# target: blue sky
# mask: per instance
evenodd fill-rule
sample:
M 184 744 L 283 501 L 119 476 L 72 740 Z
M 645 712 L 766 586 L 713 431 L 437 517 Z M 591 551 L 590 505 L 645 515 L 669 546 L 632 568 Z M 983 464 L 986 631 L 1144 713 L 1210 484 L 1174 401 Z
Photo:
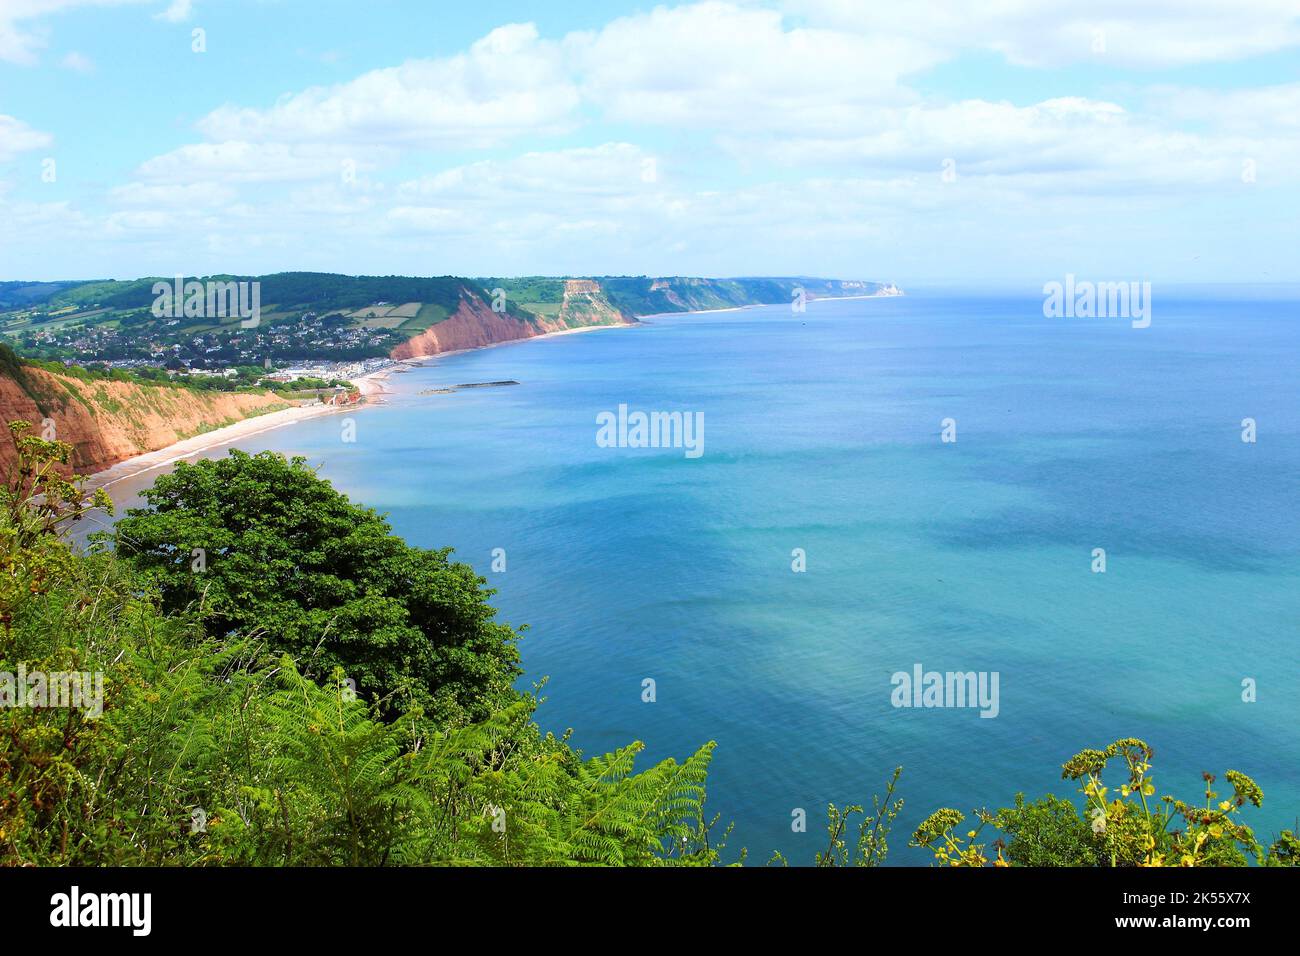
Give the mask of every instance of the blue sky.
M 308 270 L 387 274 L 802 274 L 901 281 L 1040 285 L 1069 273 L 1103 280 L 1295 282 L 1300 276 L 1300 0 L 1006 0 L 998 5 L 920 0 L 903 5 L 827 0 L 679 4 L 253 0 L 0 0 L 0 280 Z

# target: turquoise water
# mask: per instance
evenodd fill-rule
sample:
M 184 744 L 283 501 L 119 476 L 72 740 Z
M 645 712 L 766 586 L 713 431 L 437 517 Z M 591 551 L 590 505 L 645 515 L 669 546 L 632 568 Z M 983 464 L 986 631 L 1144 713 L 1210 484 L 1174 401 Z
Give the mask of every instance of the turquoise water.
M 900 299 L 816 301 L 800 316 L 783 307 L 649 319 L 644 326 L 565 336 L 451 356 L 392 379 L 391 404 L 356 412 L 356 442 L 342 442 L 339 417 L 318 418 L 239 443 L 307 455 L 343 492 L 390 515 L 396 531 L 415 544 L 452 547 L 491 581 L 504 620 L 531 626 L 522 648 L 529 680 L 550 675 L 539 721 L 593 754 L 639 738 L 649 760 L 681 755 L 716 739 L 709 805 L 736 826 L 730 845 L 762 863 L 775 848 L 804 863 L 823 845 L 826 803 L 867 802 L 899 763 L 905 808 L 893 841 L 891 863 L 928 862 L 905 846 L 907 833 L 935 807 L 1006 806 L 1017 791 L 1071 793 L 1058 765 L 1079 749 L 1139 735 L 1156 746 L 1156 785 L 1195 801 L 1202 770 L 1242 769 L 1258 779 L 1267 797 L 1253 824 L 1266 837 L 1300 816 L 1300 521 L 1295 503 L 1300 467 L 1300 327 L 1296 300 L 1209 298 L 1156 291 L 1152 327 L 1135 331 L 1125 319 L 1044 319 L 1039 296 L 919 294 Z M 891 675 L 920 663 L 926 670 L 999 672 L 999 716 L 982 720 L 974 709 L 893 708 Z M 692 461 L 679 449 L 598 448 L 596 415 L 619 408 L 704 413 L 704 455 Z M 505 379 L 521 385 L 420 397 L 429 386 Z M 807 809 L 809 833 L 790 832 L 793 809 Z M 1242 443 L 1240 421 L 1257 419 L 1258 442 Z M 1241 702 L 1242 679 L 1258 681 L 1258 702 Z M 1107 573 L 1091 573 L 1092 549 L 1106 549 Z M 943 418 L 956 419 L 957 442 L 940 441 Z M 506 549 L 507 572 L 491 572 L 492 549 Z M 807 572 L 791 571 L 793 548 L 806 550 Z M 119 502 L 148 478 L 112 487 Z M 642 679 L 656 681 L 656 701 L 642 702 Z

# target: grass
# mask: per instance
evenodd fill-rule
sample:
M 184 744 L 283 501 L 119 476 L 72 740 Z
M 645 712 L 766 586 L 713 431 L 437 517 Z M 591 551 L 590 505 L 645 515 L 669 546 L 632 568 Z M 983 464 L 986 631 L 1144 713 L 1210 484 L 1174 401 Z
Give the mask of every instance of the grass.
M 413 318 L 409 318 L 397 327 L 399 331 L 412 333 L 424 331 L 431 326 L 447 319 L 451 314 L 446 306 L 435 303 L 424 303 Z
M 546 302 L 526 302 L 520 303 L 521 307 L 536 314 L 549 318 L 553 318 L 558 316 L 562 307 L 562 301 Z

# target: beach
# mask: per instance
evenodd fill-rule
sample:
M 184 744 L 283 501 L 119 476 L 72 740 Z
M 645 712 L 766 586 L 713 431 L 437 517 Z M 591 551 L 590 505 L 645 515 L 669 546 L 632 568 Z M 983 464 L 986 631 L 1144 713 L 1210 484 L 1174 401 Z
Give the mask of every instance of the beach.
M 253 417 L 173 444 L 160 449 L 129 458 L 91 476 L 86 483 L 88 488 L 106 488 L 123 479 L 146 472 L 165 468 L 180 460 L 211 448 L 231 443 L 247 437 L 289 426 L 308 418 L 355 409 L 360 406 L 342 406 L 314 405 L 291 408 Z
M 404 368 L 421 366 L 433 360 L 494 347 L 611 328 L 626 328 L 631 326 L 590 326 L 558 331 L 528 338 L 500 342 L 472 349 L 456 350 L 392 361 L 390 365 L 351 380 L 364 397 L 361 404 L 338 406 L 317 404 L 295 407 L 249 418 L 155 450 L 131 457 L 92 475 L 86 483 L 88 488 L 107 488 L 121 480 L 148 472 L 167 468 L 176 462 L 213 448 L 233 443 L 252 436 L 290 426 L 311 418 L 357 410 L 384 404 L 384 396 L 391 393 L 388 376 Z

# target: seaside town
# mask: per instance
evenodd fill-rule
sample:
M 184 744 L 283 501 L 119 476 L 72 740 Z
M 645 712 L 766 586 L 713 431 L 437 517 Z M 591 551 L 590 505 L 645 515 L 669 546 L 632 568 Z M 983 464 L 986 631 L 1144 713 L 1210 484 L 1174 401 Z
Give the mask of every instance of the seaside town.
M 309 311 L 273 316 L 258 329 L 243 329 L 236 322 L 211 328 L 187 328 L 179 318 L 159 318 L 143 310 L 112 313 L 92 308 L 61 316 L 54 312 L 31 312 L 9 317 L 4 332 L 22 354 L 44 361 L 155 381 L 173 380 L 220 392 L 252 387 L 268 388 L 303 405 L 354 403 L 363 400 L 363 389 L 354 387 L 358 381 L 399 364 L 387 354 L 404 336 L 392 329 L 358 326 L 344 314 Z
M 344 367 L 354 368 L 384 357 L 405 337 L 389 329 L 350 325 L 347 317 L 340 315 L 321 316 L 309 311 L 300 316 L 279 318 L 258 329 L 241 329 L 238 325 L 201 330 L 183 329 L 180 319 L 159 320 L 149 315 L 124 314 L 112 323 L 93 324 L 85 312 L 67 325 L 53 322 L 17 332 L 14 343 L 23 354 L 80 365 L 92 363 L 119 369 L 162 368 L 175 372 L 223 374 L 239 366 L 274 366 L 280 370 L 304 365 L 336 375 Z

